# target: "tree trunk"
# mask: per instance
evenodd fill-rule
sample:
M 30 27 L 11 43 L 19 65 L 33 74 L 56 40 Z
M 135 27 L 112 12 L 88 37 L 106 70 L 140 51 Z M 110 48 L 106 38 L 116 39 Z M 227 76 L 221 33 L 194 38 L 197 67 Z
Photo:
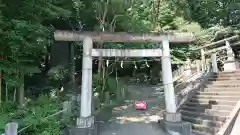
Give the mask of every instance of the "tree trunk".
M 2 102 L 2 71 L 0 69 L 0 106 Z
M 101 31 L 104 32 L 105 32 L 105 22 L 108 11 L 108 8 L 109 0 L 107 0 L 106 3 L 104 3 L 103 7 L 102 16 L 98 16 L 97 18 L 101 18 L 101 20 L 99 20 L 100 28 Z M 103 64 L 103 60 L 102 56 L 99 56 L 98 61 L 99 59 L 98 67 L 98 69 L 99 77 L 103 76 L 102 75 L 102 69 L 101 69 Z M 99 49 L 102 49 L 103 45 L 102 43 L 99 43 Z
M 20 70 L 19 74 L 20 72 L 19 76 L 20 74 L 20 81 L 19 96 L 19 103 L 20 107 L 23 107 L 25 99 L 24 90 L 24 75 L 25 75 L 23 70 Z
M 102 70 L 102 65 L 103 61 L 102 56 L 99 56 L 98 59 L 98 72 L 101 77 L 101 70 L 102 72 L 101 68 Z M 98 48 L 101 49 L 102 47 L 101 43 L 100 45 L 99 43 Z
M 61 88 L 57 88 L 56 90 L 57 98 L 57 104 L 61 103 L 60 102 L 60 92 Z
M 117 95 L 115 96 L 119 97 L 119 87 L 118 74 L 118 68 L 116 67 L 115 75 L 116 83 L 117 87 L 116 85 L 117 94 L 116 92 Z
M 75 65 L 75 60 L 74 56 L 75 58 L 74 48 L 74 44 L 72 44 L 70 45 L 70 49 L 71 63 L 71 80 L 72 84 L 71 82 L 72 86 L 72 90 L 75 91 L 76 91 L 76 85 L 75 72 L 76 72 Z
M 0 69 L 0 107 L 2 103 L 2 84 L 3 86 L 2 82 L 3 74 L 2 73 L 2 69 Z M 2 53 L 1 52 L 0 60 L 3 60 L 4 58 Z M 1 10 L 0 12 L 1 14 Z M 1 2 L 0 3 L 1 5 Z M 1 1 L 1 0 L 0 0 L 0 1 Z
M 15 87 L 14 90 L 13 100 L 14 104 L 16 101 L 16 97 L 17 89 Z
M 8 102 L 8 83 L 6 83 L 5 86 L 5 102 Z
M 102 56 L 99 56 L 98 59 L 98 74 L 99 78 L 98 82 L 99 80 L 98 84 L 102 84 L 103 82 L 102 73 L 102 69 L 103 61 Z M 100 43 L 98 47 L 101 49 L 102 47 Z
M 102 78 L 102 83 L 101 94 L 104 95 L 104 91 L 106 83 L 105 77 L 105 73 L 106 69 L 104 65 L 102 67 L 102 76 L 101 80 Z

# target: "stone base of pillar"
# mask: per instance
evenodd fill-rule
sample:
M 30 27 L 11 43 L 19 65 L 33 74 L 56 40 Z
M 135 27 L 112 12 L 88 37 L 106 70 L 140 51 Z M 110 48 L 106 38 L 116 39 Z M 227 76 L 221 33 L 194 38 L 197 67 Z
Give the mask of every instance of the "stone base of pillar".
M 192 135 L 191 126 L 191 124 L 187 122 L 183 122 L 181 118 L 181 113 L 167 113 L 167 111 L 164 115 L 164 125 L 165 129 L 169 135 Z
M 224 63 L 224 71 L 235 71 L 237 69 L 235 61 L 230 61 L 226 60 Z
M 92 116 L 90 117 L 83 117 L 77 118 L 77 122 L 76 127 L 71 127 L 69 131 L 69 135 L 97 135 L 97 127 L 95 123 L 94 125 L 94 117 Z
M 165 112 L 164 115 L 164 120 L 170 122 L 181 122 L 182 121 L 181 117 L 181 113 L 171 113 Z
M 169 122 L 165 121 L 164 123 L 165 127 L 165 129 L 169 135 L 192 135 L 192 130 L 191 123 L 187 122 L 182 122 L 184 121 L 180 122 Z
M 74 127 L 70 129 L 69 134 L 70 135 L 97 135 L 98 133 L 97 134 L 97 129 L 95 128 L 77 128 L 75 127 L 74 129 Z

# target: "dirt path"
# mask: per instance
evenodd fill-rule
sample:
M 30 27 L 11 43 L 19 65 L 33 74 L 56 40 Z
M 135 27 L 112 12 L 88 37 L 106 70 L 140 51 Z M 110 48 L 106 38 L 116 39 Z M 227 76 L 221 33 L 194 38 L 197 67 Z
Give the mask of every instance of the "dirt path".
M 162 112 L 165 108 L 164 104 L 163 89 L 156 86 L 136 85 L 134 86 L 129 86 L 129 91 L 128 98 L 125 102 L 124 105 L 117 107 L 114 108 L 113 112 L 113 116 L 108 122 L 104 123 L 104 126 L 100 133 L 100 135 L 135 135 L 133 134 L 140 135 L 165 135 L 165 134 L 157 122 L 160 118 L 161 120 Z M 147 110 L 142 111 L 140 110 L 136 110 L 134 107 L 134 101 L 137 100 L 143 100 L 147 102 Z

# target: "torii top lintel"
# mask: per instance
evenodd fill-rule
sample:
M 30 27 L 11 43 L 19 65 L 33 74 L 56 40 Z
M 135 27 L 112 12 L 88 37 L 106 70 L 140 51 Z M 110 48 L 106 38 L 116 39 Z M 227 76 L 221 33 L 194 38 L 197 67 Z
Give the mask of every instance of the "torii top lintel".
M 116 32 L 112 33 L 104 32 L 86 32 L 68 31 L 64 31 L 58 30 L 54 32 L 54 37 L 56 41 L 81 41 L 86 37 L 90 37 L 94 40 L 92 41 L 101 42 L 160 42 L 164 40 L 168 40 L 169 42 L 180 43 L 188 43 L 194 41 L 194 35 L 191 33 L 178 33 L 174 32 L 170 33 L 147 33 L 141 34 L 122 32 Z

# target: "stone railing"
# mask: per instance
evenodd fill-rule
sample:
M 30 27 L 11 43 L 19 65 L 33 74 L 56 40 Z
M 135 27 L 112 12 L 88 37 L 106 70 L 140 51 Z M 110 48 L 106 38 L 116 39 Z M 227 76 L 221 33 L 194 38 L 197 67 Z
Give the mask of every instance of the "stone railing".
M 197 69 L 200 63 L 199 63 L 195 61 L 191 62 L 193 63 L 186 62 L 182 64 L 184 65 L 179 66 L 176 71 L 175 69 L 172 74 L 173 74 L 173 80 L 174 82 L 179 80 L 180 79 L 186 80 L 187 79 L 194 75 L 197 71 Z
M 222 126 L 217 134 L 218 135 L 230 135 L 234 126 L 236 120 L 239 114 L 240 108 L 240 101 L 238 101 L 238 102 L 230 114 L 227 118 L 223 126 Z
M 207 50 L 207 46 L 208 47 L 218 44 L 224 44 L 225 42 L 225 47 L 223 48 L 227 50 L 227 58 L 224 63 L 224 71 L 231 71 L 235 70 L 240 67 L 239 61 L 233 60 L 233 52 L 231 47 L 229 41 L 238 38 L 238 36 L 234 36 L 229 38 L 218 41 L 204 46 L 202 46 L 194 50 L 201 50 L 201 69 L 202 73 L 193 77 L 190 79 L 179 85 L 175 90 L 180 90 L 180 92 L 177 92 L 177 96 L 176 97 L 178 102 L 177 103 L 178 111 L 181 106 L 184 103 L 194 95 L 195 95 L 197 91 L 201 91 L 203 87 L 204 87 L 208 80 L 208 78 L 213 77 L 213 75 L 219 72 L 219 70 L 217 64 L 217 52 L 223 49 L 216 48 L 211 50 Z M 238 103 L 227 119 L 223 126 L 221 128 L 217 135 L 229 135 L 231 132 L 240 109 L 240 103 Z M 207 58 L 204 56 L 208 54 L 210 54 L 212 59 L 210 61 L 205 59 Z M 209 62 L 210 63 L 212 64 L 210 66 Z M 223 57 L 225 56 L 220 56 Z
M 180 108 L 182 104 L 183 104 L 189 99 L 193 96 L 195 95 L 195 93 L 203 88 L 207 82 L 209 78 L 213 77 L 214 73 L 212 72 L 211 71 L 210 65 L 206 67 L 208 68 L 206 69 L 210 69 L 208 70 L 196 72 L 188 79 L 185 81 L 181 83 L 176 86 L 175 87 L 175 91 L 180 91 L 175 93 L 177 93 L 176 96 L 177 107 Z
M 236 63 L 235 61 L 236 65 L 236 68 L 239 69 L 240 67 L 240 59 L 235 59 Z
M 186 62 L 182 63 L 182 65 L 177 67 L 177 69 L 175 69 L 172 73 L 173 78 L 173 82 L 175 82 L 182 78 L 186 78 L 187 76 L 187 78 L 197 71 L 196 69 L 197 69 L 196 63 L 195 61 L 192 63 Z M 136 84 L 140 83 L 141 79 L 137 77 L 133 77 L 135 78 L 129 78 L 131 79 L 127 82 L 130 84 Z M 156 84 L 160 84 L 159 83 L 160 80 L 161 83 L 162 79 L 163 78 L 157 78 L 157 81 L 158 83 L 154 83 Z M 162 73 L 160 73 L 160 76 L 162 76 Z M 147 77 L 146 75 L 145 77 Z M 189 71 L 191 72 L 188 72 Z
M 177 102 L 178 107 L 177 105 L 178 111 L 181 107 L 181 105 L 185 103 L 189 99 L 197 93 L 195 92 L 201 91 L 201 89 L 203 89 L 209 78 L 213 77 L 215 73 L 212 72 L 211 63 L 209 60 L 205 63 L 209 63 L 205 68 L 204 66 L 205 70 L 200 72 L 199 72 L 183 83 L 178 85 L 175 89 L 175 90 L 179 90 L 181 91 L 176 94 Z M 230 135 L 234 126 L 236 120 L 239 114 L 240 110 L 240 100 L 227 118 L 226 121 L 217 134 L 218 135 Z M 236 64 L 240 62 L 236 61 Z

